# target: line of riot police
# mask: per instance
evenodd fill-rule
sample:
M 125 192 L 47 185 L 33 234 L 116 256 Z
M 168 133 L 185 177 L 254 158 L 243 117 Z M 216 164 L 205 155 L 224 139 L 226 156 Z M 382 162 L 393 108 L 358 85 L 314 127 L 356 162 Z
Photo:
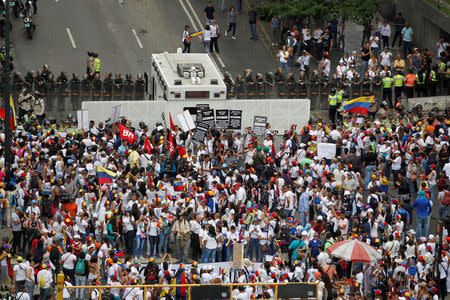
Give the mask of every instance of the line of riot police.
M 382 76 L 371 78 L 367 75 L 361 78 L 356 72 L 351 80 L 344 75 L 340 79 L 334 73 L 330 79 L 324 71 L 321 75 L 317 70 L 312 71 L 309 79 L 303 71 L 297 76 L 293 73 L 286 74 L 280 67 L 274 72 L 268 72 L 264 75 L 258 72 L 254 77 L 251 70 L 248 69 L 244 71 L 243 75 L 237 75 L 234 82 L 231 78 L 230 74 L 226 73 L 224 77 L 224 81 L 227 87 L 227 99 L 262 99 L 273 98 L 280 99 L 307 98 L 311 100 L 311 109 L 327 109 L 328 95 L 331 88 L 340 88 L 347 94 L 347 98 L 351 99 L 363 96 L 369 96 L 372 94 L 382 96 Z
M 111 73 L 106 73 L 103 80 L 98 73 L 92 81 L 86 73 L 81 80 L 74 72 L 70 79 L 65 72 L 62 72 L 55 78 L 54 74 L 50 71 L 48 65 L 44 65 L 42 70 L 36 72 L 31 70 L 23 77 L 17 71 L 13 75 L 13 92 L 16 96 L 25 89 L 32 91 L 39 91 L 40 95 L 46 100 L 46 105 L 48 110 L 53 111 L 76 110 L 80 108 L 82 101 L 133 100 L 143 100 L 145 97 L 146 85 L 142 75 L 138 74 L 135 81 L 130 73 L 126 75 L 124 79 L 119 72 L 113 77 Z

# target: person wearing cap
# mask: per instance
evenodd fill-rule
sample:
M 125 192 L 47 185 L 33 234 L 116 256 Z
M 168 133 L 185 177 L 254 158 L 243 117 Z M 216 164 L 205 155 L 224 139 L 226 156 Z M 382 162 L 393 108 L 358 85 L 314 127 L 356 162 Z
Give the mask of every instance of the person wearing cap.
M 414 202 L 412 207 L 416 209 L 417 225 L 416 232 L 417 230 L 417 237 L 423 236 L 422 235 L 422 227 L 423 229 L 423 234 L 424 236 L 428 236 L 429 225 L 429 221 L 431 213 L 432 207 L 430 201 L 430 200 L 425 197 L 425 192 L 422 190 L 418 192 L 418 196 Z
M 39 271 L 36 277 L 36 281 L 38 286 L 39 286 L 39 299 L 42 300 L 47 300 L 47 296 L 51 295 L 51 290 L 53 286 L 53 278 L 52 274 L 50 270 L 50 266 L 44 263 L 42 266 L 42 270 Z
M 20 256 L 16 257 L 17 263 L 13 268 L 13 275 L 14 273 L 13 280 L 13 285 L 15 285 L 17 289 L 17 290 L 21 290 L 25 288 L 26 276 L 26 272 L 29 266 L 29 261 L 27 260 L 24 261 L 22 257 Z
M 217 24 L 215 19 L 212 19 L 211 22 L 210 29 L 211 33 L 210 52 L 214 52 L 219 53 L 218 42 L 218 40 L 220 32 L 219 26 Z
M 24 242 L 28 241 L 29 242 L 28 249 L 31 248 L 31 244 L 34 239 L 41 234 L 43 227 L 41 220 L 37 218 L 34 212 L 31 212 L 29 216 L 23 224 L 24 229 L 26 230 L 25 233 L 26 238 Z M 22 246 L 26 249 L 27 249 L 27 245 Z
M 398 175 L 401 171 L 402 165 L 402 159 L 401 154 L 399 150 L 395 150 L 394 153 L 394 157 L 390 159 L 391 163 L 391 169 L 394 183 L 398 182 Z
M 39 206 L 37 206 L 37 202 L 36 200 L 32 200 L 31 202 L 31 206 L 28 206 L 28 207 L 25 212 L 27 216 L 31 214 L 31 212 L 34 212 L 37 218 L 39 218 L 41 212 Z

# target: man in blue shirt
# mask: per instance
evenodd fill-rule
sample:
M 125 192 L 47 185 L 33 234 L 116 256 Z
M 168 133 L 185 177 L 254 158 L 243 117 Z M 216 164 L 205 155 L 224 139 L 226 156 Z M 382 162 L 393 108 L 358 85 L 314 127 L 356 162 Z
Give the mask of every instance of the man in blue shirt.
M 317 258 L 317 257 L 319 254 L 319 246 L 323 245 L 322 244 L 322 241 L 317 238 L 319 237 L 318 233 L 315 233 L 314 235 L 314 239 L 310 241 L 308 245 L 310 249 L 310 256 Z
M 301 194 L 298 201 L 298 211 L 300 214 L 300 223 L 302 227 L 305 227 L 307 223 L 307 218 L 309 210 L 309 195 L 306 191 L 306 190 L 305 186 L 302 186 L 301 190 Z
M 412 51 L 412 49 L 411 47 L 414 36 L 413 29 L 410 27 L 408 21 L 407 23 L 406 21 L 405 26 L 402 30 L 401 35 L 402 35 L 403 51 L 403 56 L 406 60 L 408 54 L 409 55 Z
M 392 43 L 392 48 L 393 48 L 398 37 L 399 41 L 399 48 L 401 45 L 402 40 L 401 36 L 401 33 L 403 28 L 406 21 L 402 16 L 402 13 L 400 12 L 394 22 L 395 31 Z
M 416 209 L 417 223 L 417 239 L 420 239 L 421 235 L 427 237 L 428 235 L 429 225 L 429 221 L 431 213 L 432 208 L 430 200 L 425 197 L 425 193 L 422 189 L 422 191 L 419 191 L 418 196 L 414 202 L 412 207 Z M 423 235 L 422 232 L 422 226 L 424 229 Z

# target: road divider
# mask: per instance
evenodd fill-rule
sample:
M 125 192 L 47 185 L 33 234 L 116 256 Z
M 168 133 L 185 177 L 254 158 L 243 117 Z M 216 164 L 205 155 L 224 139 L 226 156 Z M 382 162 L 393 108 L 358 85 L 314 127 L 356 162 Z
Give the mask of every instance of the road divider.
M 135 29 L 132 29 L 132 31 L 135 37 L 140 48 L 143 48 L 143 46 L 139 38 Z
M 74 39 L 71 32 L 69 28 L 67 26 L 66 30 L 68 35 L 73 48 L 77 48 L 77 47 L 75 43 Z

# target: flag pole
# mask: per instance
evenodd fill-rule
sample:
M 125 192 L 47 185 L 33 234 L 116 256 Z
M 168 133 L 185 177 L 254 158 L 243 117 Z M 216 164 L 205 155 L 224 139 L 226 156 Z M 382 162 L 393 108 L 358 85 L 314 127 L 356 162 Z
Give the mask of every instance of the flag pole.
M 5 180 L 8 184 L 12 175 L 11 172 L 11 163 L 13 160 L 12 154 L 11 143 L 12 136 L 10 114 L 11 114 L 10 99 L 10 67 L 11 63 L 10 50 L 10 43 L 9 36 L 10 30 L 9 23 L 10 5 L 10 1 L 5 1 L 5 65 L 4 69 L 5 75 L 5 85 L 4 94 L 3 98 L 5 107 L 5 164 Z

